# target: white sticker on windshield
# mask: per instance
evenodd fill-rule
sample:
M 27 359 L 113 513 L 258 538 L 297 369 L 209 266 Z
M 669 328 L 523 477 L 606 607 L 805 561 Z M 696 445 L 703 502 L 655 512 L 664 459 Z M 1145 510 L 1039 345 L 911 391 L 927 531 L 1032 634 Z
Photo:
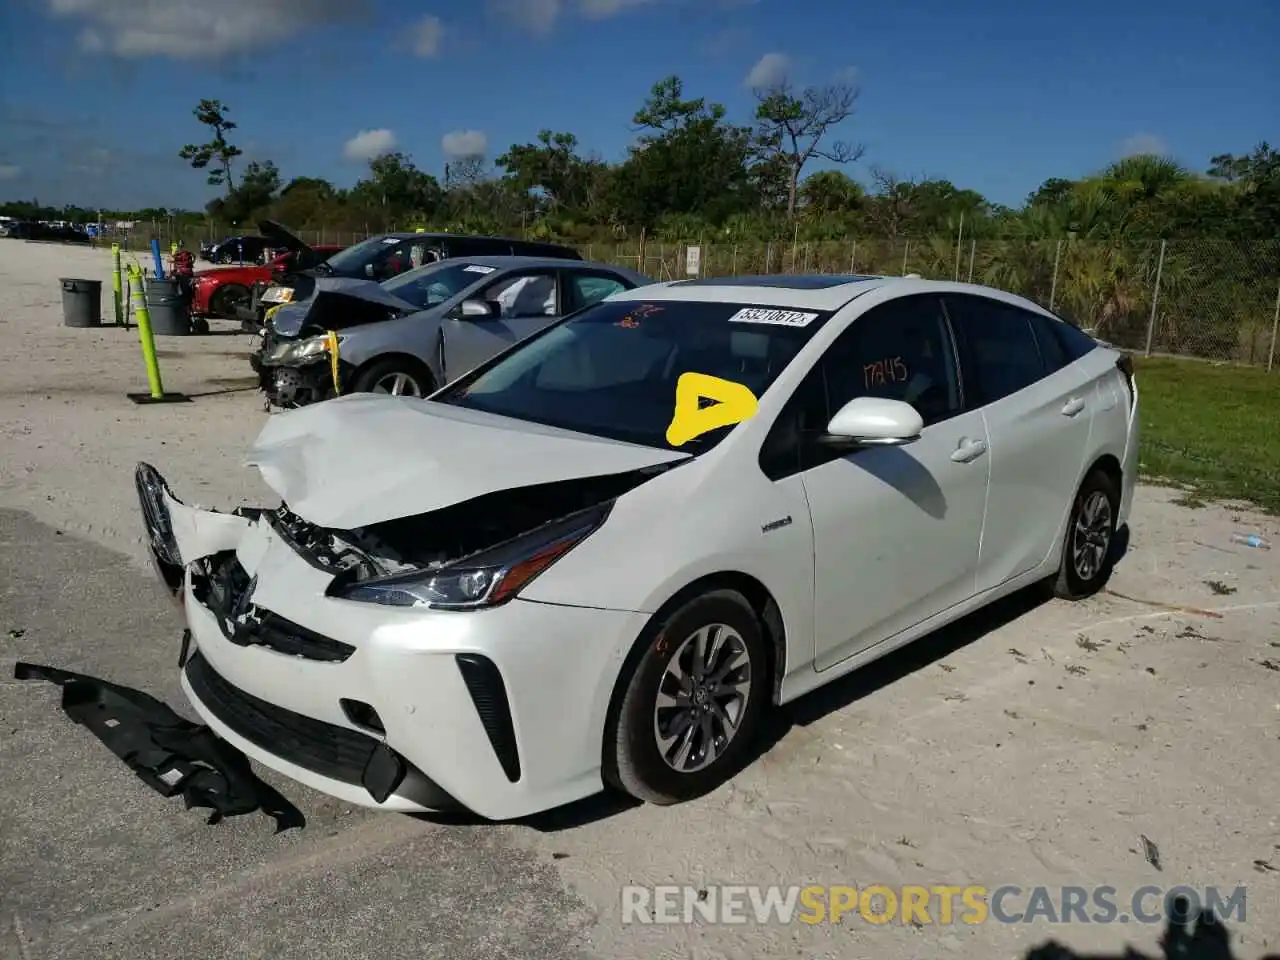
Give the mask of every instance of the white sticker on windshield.
M 750 323 L 799 327 L 804 327 L 818 317 L 816 313 L 760 308 L 744 308 L 729 318 L 729 322 Z
M 400 242 L 398 237 L 384 237 L 381 242 L 385 244 L 394 244 Z
M 493 272 L 497 268 L 479 265 L 470 265 L 463 268 L 463 272 L 470 272 L 482 274 L 488 274 Z

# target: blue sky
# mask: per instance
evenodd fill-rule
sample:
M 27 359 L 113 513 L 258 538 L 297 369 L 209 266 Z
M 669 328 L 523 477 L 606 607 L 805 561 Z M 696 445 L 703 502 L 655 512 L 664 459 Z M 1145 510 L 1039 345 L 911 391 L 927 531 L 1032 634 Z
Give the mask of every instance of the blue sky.
M 214 192 L 175 156 L 180 145 L 205 139 L 189 111 L 200 97 L 220 98 L 231 107 L 239 144 L 250 158 L 275 159 L 285 176 L 318 175 L 348 186 L 364 172 L 358 153 L 392 144 L 438 175 L 450 150 L 483 147 L 490 158 L 546 128 L 574 131 L 586 149 L 619 160 L 634 137 L 628 121 L 655 81 L 674 72 L 685 80 L 687 93 L 724 103 L 736 118 L 747 119 L 753 102 L 746 78 L 784 71 L 799 86 L 855 77 L 862 91 L 857 112 L 839 135 L 866 145 L 866 155 L 847 172 L 867 183 L 872 163 L 909 177 L 944 177 L 1002 203 L 1017 204 L 1047 176 L 1082 176 L 1129 152 L 1165 152 L 1200 171 L 1215 152 L 1244 152 L 1260 140 L 1280 141 L 1280 4 L 1272 0 L 1145 0 L 1077 0 L 1069 5 L 1042 0 L 901 0 L 871 4 L 845 0 L 491 0 L 387 3 L 382 0 L 7 0 L 0 9 L 0 196 L 111 206 L 201 206 Z

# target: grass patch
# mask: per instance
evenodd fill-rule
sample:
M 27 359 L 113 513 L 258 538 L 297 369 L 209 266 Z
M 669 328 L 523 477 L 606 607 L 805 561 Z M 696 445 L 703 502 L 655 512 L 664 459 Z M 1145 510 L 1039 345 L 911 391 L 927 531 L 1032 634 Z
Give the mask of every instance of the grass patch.
M 1273 514 L 1280 514 L 1280 379 L 1280 372 L 1267 373 L 1261 368 L 1172 359 L 1136 357 L 1135 362 L 1140 398 L 1142 423 L 1141 456 L 1143 477 L 1168 481 L 1184 489 L 1189 500 L 1246 500 Z

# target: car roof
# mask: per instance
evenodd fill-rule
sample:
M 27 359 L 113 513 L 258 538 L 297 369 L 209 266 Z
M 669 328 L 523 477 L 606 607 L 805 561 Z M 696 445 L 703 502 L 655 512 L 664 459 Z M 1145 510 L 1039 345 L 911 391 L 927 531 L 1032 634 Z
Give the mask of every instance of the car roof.
M 573 249 L 563 244 L 499 236 L 444 233 L 445 232 L 392 232 L 380 235 L 380 239 L 410 239 L 415 238 L 432 239 L 479 240 L 553 249 Z
M 689 300 L 693 301 L 762 304 L 793 308 L 835 311 L 860 294 L 898 281 L 894 278 L 853 275 L 772 275 L 768 276 L 735 276 L 669 281 L 614 295 L 614 299 Z
M 498 269 L 536 268 L 541 267 L 550 268 L 601 269 L 629 276 L 642 276 L 629 268 L 610 263 L 553 257 L 506 255 L 487 255 L 483 256 L 462 256 L 449 258 L 439 262 L 445 264 L 464 263 L 491 267 Z
M 894 296 L 918 293 L 971 293 L 1007 302 L 1053 317 L 1043 307 L 1021 296 L 987 286 L 944 280 L 923 279 L 916 275 L 898 277 L 880 276 L 802 274 L 791 276 L 734 276 L 662 282 L 613 295 L 610 300 L 679 300 L 734 303 L 823 311 L 837 311 L 859 296 L 875 290 L 891 289 Z

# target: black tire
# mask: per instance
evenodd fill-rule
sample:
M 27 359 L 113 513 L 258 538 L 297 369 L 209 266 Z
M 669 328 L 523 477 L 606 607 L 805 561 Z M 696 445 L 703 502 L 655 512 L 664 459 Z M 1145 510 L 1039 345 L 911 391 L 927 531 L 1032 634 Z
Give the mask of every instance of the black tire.
M 1120 496 L 1118 485 L 1110 475 L 1096 468 L 1086 476 L 1075 497 L 1064 536 L 1059 570 L 1053 583 L 1053 595 L 1061 599 L 1080 600 L 1095 594 L 1104 588 L 1110 577 L 1114 566 L 1114 552 Z M 1098 545 L 1102 547 L 1100 559 L 1086 563 L 1081 563 L 1076 550 L 1084 551 L 1086 544 L 1093 546 L 1090 553 L 1096 554 Z M 1105 503 L 1105 519 L 1093 512 L 1103 509 Z
M 423 363 L 408 357 L 389 357 L 374 361 L 360 371 L 355 377 L 351 388 L 352 392 L 389 392 L 379 388 L 379 383 L 398 376 L 407 378 L 417 386 L 417 393 L 400 395 L 427 396 L 436 389 L 435 380 L 430 370 Z
M 703 796 L 733 777 L 750 757 L 769 701 L 769 667 L 761 623 L 744 597 L 732 590 L 717 590 L 689 600 L 645 634 L 643 651 L 625 678 L 620 702 L 605 734 L 604 777 L 609 784 L 642 801 L 665 806 Z M 693 638 L 701 629 L 715 625 L 729 628 L 737 637 L 746 655 L 749 674 L 744 681 L 746 694 L 732 730 L 718 755 L 708 761 L 699 748 L 690 752 L 690 758 L 702 757 L 705 765 L 690 771 L 678 770 L 665 756 L 658 742 L 659 726 L 674 720 L 675 707 L 658 712 L 658 693 L 670 683 L 666 673 L 678 657 L 683 662 Z M 667 752 L 676 756 L 680 740 L 677 736 Z M 737 648 L 732 637 L 724 643 L 729 651 Z M 728 675 L 743 680 L 739 670 Z
M 214 292 L 209 302 L 209 312 L 212 316 L 223 319 L 236 319 L 235 309 L 238 304 L 249 304 L 251 294 L 247 288 L 238 284 L 226 284 Z

